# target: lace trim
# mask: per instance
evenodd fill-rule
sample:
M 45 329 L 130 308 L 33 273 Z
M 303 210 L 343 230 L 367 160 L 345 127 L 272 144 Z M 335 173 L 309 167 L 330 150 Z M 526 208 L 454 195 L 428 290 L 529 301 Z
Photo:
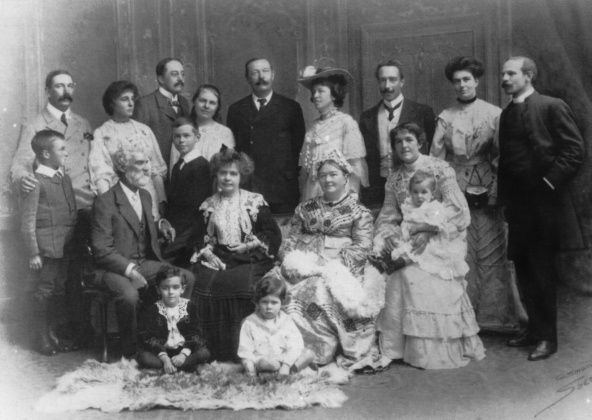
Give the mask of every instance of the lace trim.
M 179 319 L 181 319 L 189 315 L 187 309 L 189 301 L 189 300 L 184 298 L 180 298 L 179 304 L 177 306 L 179 315 Z M 161 301 L 163 300 L 160 300 L 156 302 L 159 314 L 167 318 L 168 315 L 167 310 L 167 306 Z

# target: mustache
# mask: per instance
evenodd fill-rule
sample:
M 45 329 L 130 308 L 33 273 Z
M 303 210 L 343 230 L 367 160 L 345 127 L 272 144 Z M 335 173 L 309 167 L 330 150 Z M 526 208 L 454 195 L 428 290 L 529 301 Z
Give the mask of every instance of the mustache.
M 394 89 L 386 88 L 384 89 L 383 89 L 379 92 L 384 93 L 394 93 Z
M 173 86 L 177 87 L 178 86 L 182 86 L 182 87 L 184 86 L 184 82 L 183 81 L 179 81 Z
M 511 84 L 507 82 L 502 82 L 502 85 L 500 86 L 505 87 L 511 86 Z
M 270 83 L 267 80 L 263 79 L 259 79 L 257 83 L 255 84 L 258 86 L 266 85 Z
M 58 102 L 59 101 L 69 100 L 71 102 L 73 101 L 73 97 L 69 94 L 68 93 L 64 93 L 63 95 L 58 98 Z

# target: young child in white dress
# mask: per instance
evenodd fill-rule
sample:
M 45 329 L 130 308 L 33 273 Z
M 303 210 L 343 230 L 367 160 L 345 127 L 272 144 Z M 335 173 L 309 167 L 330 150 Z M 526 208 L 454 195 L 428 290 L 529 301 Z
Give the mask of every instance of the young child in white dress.
M 310 365 L 314 367 L 312 363 L 314 358 L 312 351 L 305 349 L 303 340 L 299 330 L 290 317 L 280 309 L 286 304 L 287 288 L 284 282 L 276 278 L 264 278 L 257 286 L 255 295 L 256 305 L 255 312 L 243 320 L 240 335 L 238 354 L 248 375 L 253 377 L 259 372 L 277 372 L 281 375 L 286 375 L 298 372 Z
M 450 279 L 455 275 L 464 275 L 468 272 L 469 268 L 465 261 L 466 243 L 459 239 L 455 231 L 449 231 L 448 216 L 444 205 L 435 199 L 436 180 L 433 175 L 419 170 L 410 180 L 409 185 L 410 197 L 405 200 L 401 207 L 403 218 L 401 225 L 401 238 L 397 240 L 396 248 L 387 256 L 380 261 L 382 269 L 390 273 L 411 264 L 416 263 L 424 270 L 445 279 Z M 412 252 L 413 246 L 413 234 L 425 231 L 435 232 L 434 236 L 429 240 L 424 251 L 418 254 Z

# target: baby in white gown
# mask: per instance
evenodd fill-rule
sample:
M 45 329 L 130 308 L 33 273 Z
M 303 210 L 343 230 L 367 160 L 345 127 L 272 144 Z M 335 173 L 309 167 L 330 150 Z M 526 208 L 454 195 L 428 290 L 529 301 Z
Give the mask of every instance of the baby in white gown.
M 425 172 L 417 171 L 411 179 L 409 185 L 410 195 L 401 206 L 403 220 L 400 226 L 401 232 L 400 238 L 396 239 L 396 246 L 389 255 L 380 258 L 374 257 L 373 262 L 389 274 L 410 264 L 417 263 L 421 269 L 444 279 L 450 279 L 456 275 L 463 275 L 467 273 L 469 268 L 465 261 L 466 243 L 459 239 L 455 229 L 450 229 L 451 225 L 448 222 L 449 216 L 444 205 L 435 199 L 436 180 L 434 176 Z M 422 253 L 413 253 L 413 235 L 419 232 L 434 232 Z

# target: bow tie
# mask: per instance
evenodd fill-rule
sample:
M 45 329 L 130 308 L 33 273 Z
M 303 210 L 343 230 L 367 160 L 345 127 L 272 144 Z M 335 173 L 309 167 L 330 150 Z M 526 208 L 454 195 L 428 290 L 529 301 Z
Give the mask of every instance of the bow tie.
M 391 122 L 394 117 L 394 111 L 401 107 L 402 103 L 402 101 L 401 101 L 393 107 L 392 108 L 384 102 L 383 103 L 384 106 L 387 111 L 389 112 L 388 119 Z

